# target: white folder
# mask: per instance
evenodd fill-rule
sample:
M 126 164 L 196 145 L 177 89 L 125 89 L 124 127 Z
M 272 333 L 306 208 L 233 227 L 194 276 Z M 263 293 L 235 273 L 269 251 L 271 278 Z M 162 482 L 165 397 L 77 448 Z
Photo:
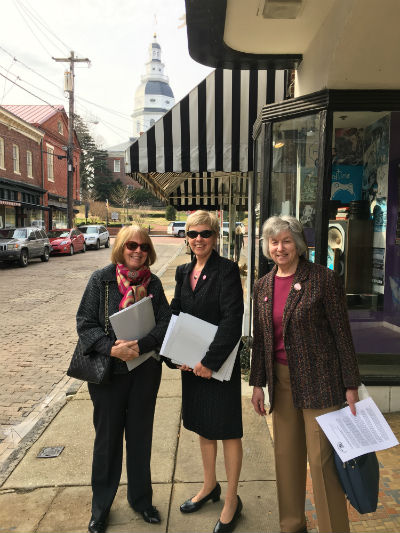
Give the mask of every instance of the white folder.
M 111 323 L 117 339 L 128 340 L 139 340 L 147 335 L 156 326 L 153 308 L 150 295 L 121 310 L 109 317 Z M 141 355 L 137 358 L 126 362 L 129 371 L 135 368 L 152 356 L 156 354 L 154 350 Z
M 186 313 L 181 312 L 178 316 L 173 315 L 169 324 L 160 353 L 170 359 L 175 363 L 180 365 L 185 364 L 191 368 L 202 360 L 215 336 L 218 326 L 205 321 Z M 220 381 L 230 380 L 240 341 L 240 339 L 236 346 L 218 371 L 213 371 L 212 377 Z

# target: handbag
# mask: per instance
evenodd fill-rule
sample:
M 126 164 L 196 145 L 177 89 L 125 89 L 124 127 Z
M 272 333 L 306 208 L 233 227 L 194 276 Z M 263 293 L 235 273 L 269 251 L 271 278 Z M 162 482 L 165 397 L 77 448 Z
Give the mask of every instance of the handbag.
M 352 506 L 361 514 L 370 513 L 376 511 L 378 502 L 379 480 L 379 466 L 375 451 L 365 454 L 343 463 L 336 451 L 334 449 L 334 458 L 340 482 L 347 498 Z
M 84 354 L 82 349 L 82 345 L 79 338 L 66 374 L 71 377 L 72 377 L 95 384 L 103 384 L 109 382 L 111 366 L 111 356 L 95 352 Z M 105 292 L 105 332 L 107 336 L 109 332 L 108 329 L 109 321 L 108 302 L 109 290 L 108 283 L 106 283 Z

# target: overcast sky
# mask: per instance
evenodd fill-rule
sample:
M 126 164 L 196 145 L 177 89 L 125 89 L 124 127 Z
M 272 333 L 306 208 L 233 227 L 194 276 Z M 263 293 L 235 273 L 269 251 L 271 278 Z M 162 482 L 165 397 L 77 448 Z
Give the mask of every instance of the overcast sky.
M 90 68 L 84 63 L 75 63 L 75 112 L 90 122 L 100 122 L 90 126 L 93 137 L 104 147 L 121 143 L 133 135 L 131 114 L 134 107 L 134 95 L 148 57 L 148 47 L 156 31 L 162 50 L 162 60 L 177 102 L 213 70 L 191 60 L 188 52 L 186 26 L 180 28 L 185 10 L 185 0 L 1 0 L 0 65 L 0 104 L 63 104 L 68 114 L 68 101 L 63 92 L 64 71 L 69 64 L 57 63 L 51 57 L 69 57 L 71 49 L 75 52 L 75 56 L 92 60 Z M 30 95 L 3 77 L 7 77 L 19 84 L 35 95 Z M 42 98 L 45 103 L 34 96 Z

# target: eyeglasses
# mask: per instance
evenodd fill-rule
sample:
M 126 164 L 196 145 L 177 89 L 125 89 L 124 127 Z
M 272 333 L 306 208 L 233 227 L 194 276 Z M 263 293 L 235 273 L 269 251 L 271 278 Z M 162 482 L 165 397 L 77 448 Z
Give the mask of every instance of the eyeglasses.
M 186 233 L 186 234 L 189 238 L 194 239 L 199 235 L 203 238 L 206 239 L 210 238 L 214 233 L 214 231 L 210 230 L 204 230 L 199 232 L 194 230 L 191 230 Z
M 133 251 L 135 251 L 138 247 L 142 250 L 140 251 L 146 252 L 146 253 L 150 251 L 150 246 L 148 243 L 144 243 L 140 244 L 134 241 L 127 241 L 125 244 L 125 246 L 128 250 Z

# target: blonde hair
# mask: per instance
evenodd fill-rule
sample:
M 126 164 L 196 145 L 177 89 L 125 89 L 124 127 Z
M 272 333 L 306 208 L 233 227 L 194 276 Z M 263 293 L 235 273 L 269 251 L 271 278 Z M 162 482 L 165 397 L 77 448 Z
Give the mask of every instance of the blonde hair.
M 267 219 L 264 223 L 262 229 L 262 240 L 263 238 L 262 247 L 263 253 L 268 259 L 272 259 L 269 252 L 269 239 L 278 235 L 279 233 L 289 231 L 291 234 L 295 243 L 296 249 L 299 256 L 303 255 L 307 258 L 308 254 L 308 249 L 302 224 L 294 217 L 286 215 L 280 217 L 274 216 Z
M 193 226 L 204 225 L 209 227 L 215 234 L 217 237 L 219 234 L 219 223 L 217 218 L 214 214 L 203 210 L 199 210 L 189 215 L 187 219 L 185 228 L 186 232 L 189 231 L 190 227 Z
M 134 236 L 138 235 L 142 238 L 143 242 L 149 244 L 150 248 L 145 262 L 146 266 L 150 266 L 156 262 L 156 253 L 151 239 L 146 229 L 143 228 L 137 225 L 132 225 L 130 226 L 126 226 L 120 229 L 117 235 L 111 254 L 111 262 L 115 264 L 120 263 L 124 264 L 124 259 L 123 255 L 125 243 L 133 239 Z

